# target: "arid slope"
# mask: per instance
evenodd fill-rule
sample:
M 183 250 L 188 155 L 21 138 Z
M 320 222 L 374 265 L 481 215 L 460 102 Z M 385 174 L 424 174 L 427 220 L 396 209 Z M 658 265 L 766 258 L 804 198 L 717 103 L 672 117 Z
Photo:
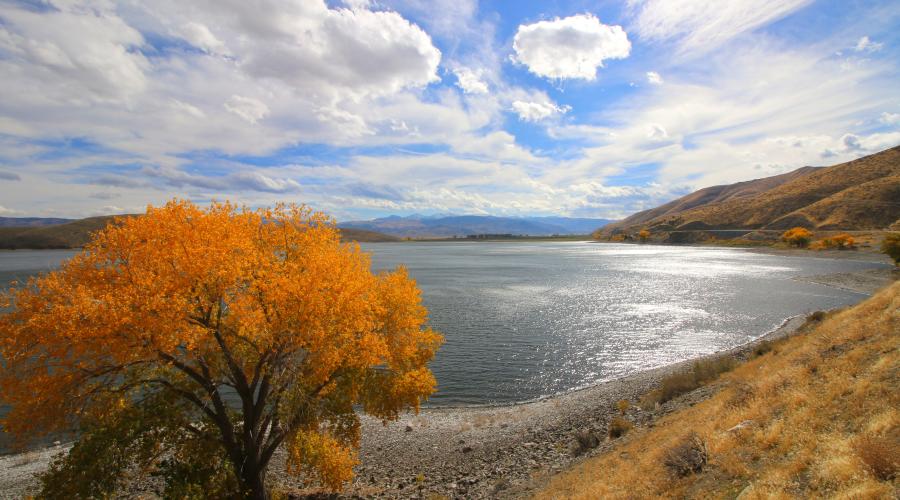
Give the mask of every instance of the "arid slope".
M 679 230 L 728 229 L 764 229 L 781 230 L 796 226 L 825 230 L 881 230 L 900 225 L 900 146 L 856 160 L 828 167 L 805 167 L 786 174 L 729 185 L 705 188 L 662 206 L 635 214 L 617 223 L 610 224 L 602 230 L 602 234 L 633 233 L 645 227 L 653 232 Z
M 784 498 L 894 498 L 900 485 L 900 342 L 900 282 L 896 282 L 863 303 L 825 318 L 814 328 L 775 344 L 771 351 L 736 368 L 714 384 L 712 398 L 668 415 L 653 424 L 633 431 L 607 453 L 591 458 L 551 479 L 535 497 L 540 498 Z

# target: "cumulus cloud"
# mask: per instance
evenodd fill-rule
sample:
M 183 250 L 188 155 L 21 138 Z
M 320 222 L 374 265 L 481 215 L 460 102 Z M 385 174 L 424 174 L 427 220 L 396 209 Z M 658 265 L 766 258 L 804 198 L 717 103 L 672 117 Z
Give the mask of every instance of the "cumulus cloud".
M 621 26 L 612 26 L 603 24 L 593 14 L 583 14 L 550 21 L 541 21 L 532 24 L 520 25 L 514 38 L 513 46 L 515 53 L 514 60 L 524 65 L 533 73 L 539 76 L 555 79 L 581 79 L 592 81 L 596 79 L 597 68 L 603 67 L 604 60 L 625 58 L 629 56 L 631 45 L 625 32 Z
M 7 82 L 0 85 L 6 95 L 17 95 L 17 83 L 23 88 L 34 87 L 45 93 L 45 98 L 72 104 L 84 104 L 92 102 L 120 102 L 145 90 L 148 84 L 146 72 L 150 64 L 137 48 L 145 45 L 142 34 L 114 14 L 75 3 L 61 4 L 48 11 L 17 8 L 15 4 L 0 6 L 0 71 Z
M 659 73 L 651 71 L 646 73 L 647 80 L 650 84 L 657 85 L 661 85 L 663 82 L 663 80 Z
M 238 95 L 234 95 L 223 105 L 226 109 L 252 124 L 256 124 L 260 120 L 269 114 L 270 111 L 267 105 L 258 99 Z
M 676 41 L 679 52 L 700 54 L 709 52 L 743 33 L 752 31 L 760 27 L 784 17 L 810 4 L 812 0 L 733 0 L 717 3 L 712 8 L 709 3 L 693 0 L 630 0 L 629 4 L 634 12 L 634 18 L 631 28 L 637 32 L 640 37 L 650 41 L 663 42 Z
M 881 43 L 871 41 L 868 36 L 862 36 L 857 42 L 854 48 L 855 52 L 875 52 L 883 48 L 883 44 Z
M 22 213 L 21 212 L 7 208 L 3 206 L 0 206 L 0 216 L 12 216 L 19 215 Z
M 270 176 L 258 171 L 239 171 L 224 175 L 209 175 L 187 172 L 178 168 L 166 166 L 149 166 L 142 169 L 141 173 L 152 179 L 160 180 L 166 186 L 181 188 L 193 188 L 222 193 L 247 191 L 279 194 L 295 192 L 299 190 L 300 186 L 295 180 L 288 178 L 278 178 Z
M 647 138 L 654 141 L 663 140 L 668 138 L 668 133 L 664 127 L 658 124 L 650 124 L 647 128 Z
M 21 178 L 18 174 L 11 172 L 4 171 L 0 171 L 0 180 L 13 181 L 19 181 L 22 179 Z
M 564 114 L 572 108 L 569 106 L 559 106 L 549 101 L 536 102 L 516 100 L 512 104 L 512 108 L 522 121 L 536 122 L 547 118 L 557 114 Z
M 453 71 L 457 79 L 456 85 L 468 94 L 483 94 L 488 92 L 488 86 L 481 78 L 480 72 L 473 70 L 469 68 L 461 67 L 454 70 Z
M 181 37 L 195 46 L 209 53 L 220 54 L 228 54 L 225 44 L 212 33 L 207 26 L 197 22 L 188 22 L 182 26 L 180 33 Z
M 882 124 L 891 125 L 895 125 L 900 124 L 900 113 L 894 113 L 884 112 L 880 115 L 879 120 Z

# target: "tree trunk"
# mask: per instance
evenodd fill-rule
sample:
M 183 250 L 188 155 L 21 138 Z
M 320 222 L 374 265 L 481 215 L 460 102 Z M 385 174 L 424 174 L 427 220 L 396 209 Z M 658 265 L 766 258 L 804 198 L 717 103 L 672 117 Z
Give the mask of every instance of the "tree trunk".
M 266 470 L 251 460 L 246 460 L 242 466 L 235 466 L 238 470 L 238 477 L 244 492 L 245 498 L 255 500 L 268 500 L 269 498 L 265 485 L 265 480 Z

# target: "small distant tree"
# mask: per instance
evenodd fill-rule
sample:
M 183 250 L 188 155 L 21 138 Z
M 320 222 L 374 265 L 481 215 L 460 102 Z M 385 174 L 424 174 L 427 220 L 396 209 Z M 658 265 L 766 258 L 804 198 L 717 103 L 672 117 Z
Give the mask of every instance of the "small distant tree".
M 842 233 L 831 238 L 830 239 L 834 247 L 840 250 L 851 249 L 856 246 L 856 242 L 854 237 L 846 233 Z
M 808 230 L 802 227 L 795 227 L 783 233 L 781 240 L 792 246 L 803 248 L 808 246 L 812 238 L 813 234 Z
M 644 243 L 648 241 L 651 235 L 650 231 L 646 228 L 641 230 L 638 234 L 639 242 Z
M 889 233 L 884 238 L 881 245 L 881 251 L 886 254 L 894 260 L 895 265 L 900 266 L 900 233 Z
M 355 244 L 343 244 L 332 220 L 301 206 L 279 206 L 274 209 L 248 210 L 225 203 L 202 209 L 186 201 L 173 201 L 140 217 L 121 219 L 96 235 L 83 251 L 55 271 L 1 296 L 0 305 L 14 309 L 0 318 L 0 401 L 11 408 L 0 424 L 22 442 L 49 432 L 79 429 L 78 440 L 68 455 L 54 462 L 43 480 L 43 496 L 58 498 L 109 497 L 130 466 L 156 470 L 166 481 L 165 497 L 268 498 L 265 482 L 267 468 L 277 448 L 286 449 L 286 470 L 336 490 L 352 477 L 361 428 L 356 408 L 382 419 L 395 419 L 403 408 L 415 408 L 435 390 L 435 379 L 427 366 L 442 338 L 425 326 L 426 314 L 417 287 L 403 269 L 373 275 L 368 256 Z

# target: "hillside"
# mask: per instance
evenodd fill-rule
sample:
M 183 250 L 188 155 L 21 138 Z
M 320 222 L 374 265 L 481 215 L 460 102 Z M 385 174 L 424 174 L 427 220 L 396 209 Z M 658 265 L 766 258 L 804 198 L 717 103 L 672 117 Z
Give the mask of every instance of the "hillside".
M 92 233 L 104 227 L 116 217 L 114 215 L 82 219 L 55 225 L 25 226 L 14 226 L 0 227 L 0 249 L 54 249 L 77 248 L 88 242 Z M 352 229 L 341 229 L 342 238 L 346 241 L 371 242 L 381 242 L 400 241 L 397 237 L 372 231 Z
M 31 227 L 53 225 L 62 224 L 73 221 L 73 219 L 55 218 L 25 217 L 0 217 L 0 227 Z
M 92 233 L 103 228 L 114 219 L 114 216 L 103 216 L 82 219 L 60 224 L 31 227 L 0 227 L 0 249 L 56 249 L 81 247 L 88 242 Z
M 632 431 L 606 451 L 550 479 L 535 498 L 895 498 L 900 480 L 900 390 L 900 315 L 900 282 L 896 282 L 861 304 L 830 315 L 795 336 L 757 349 L 758 356 L 711 384 L 672 402 L 676 409 L 654 423 Z M 626 417 L 636 420 L 641 410 L 633 408 Z M 707 399 L 695 405 L 679 401 Z
M 705 188 L 656 208 L 637 213 L 619 222 L 607 225 L 600 233 L 607 236 L 622 233 L 634 233 L 645 227 L 651 231 L 753 229 L 782 230 L 796 226 L 824 230 L 880 230 L 900 225 L 900 146 L 862 158 L 829 167 L 806 167 L 781 175 L 733 184 Z
M 504 234 L 538 236 L 583 234 L 587 234 L 610 221 L 603 219 L 558 217 L 505 217 L 470 215 L 450 215 L 433 217 L 413 216 L 405 217 L 393 216 L 365 221 L 350 221 L 338 224 L 343 228 L 363 229 L 385 233 L 401 237 L 424 238 L 436 238 L 482 234 Z

